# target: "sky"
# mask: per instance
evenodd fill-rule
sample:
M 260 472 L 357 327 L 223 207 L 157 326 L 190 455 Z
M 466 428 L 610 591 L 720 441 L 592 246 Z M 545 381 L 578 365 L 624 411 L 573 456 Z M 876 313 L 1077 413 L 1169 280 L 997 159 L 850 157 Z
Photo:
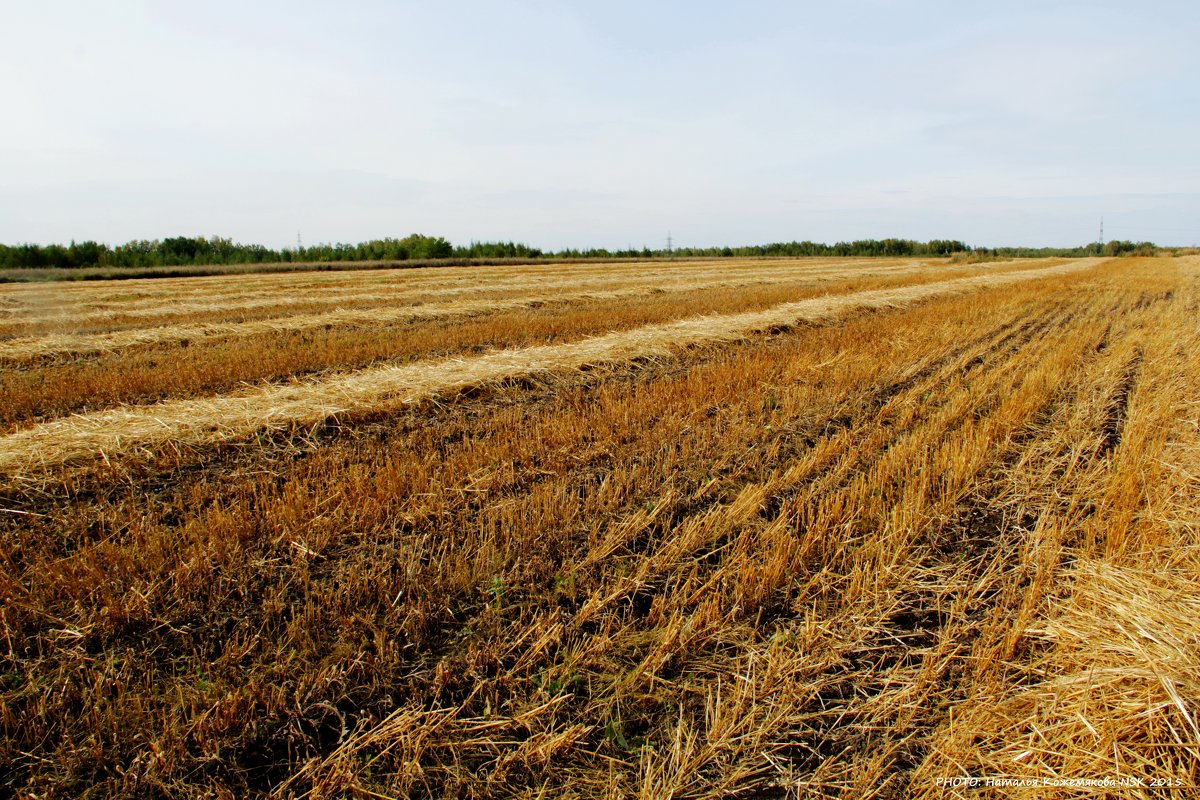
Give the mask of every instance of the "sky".
M 0 1 L 0 109 L 0 243 L 126 240 L 218 235 L 271 246 L 360 241 L 419 232 L 455 242 L 516 240 L 546 249 L 641 246 L 704 246 L 895 237 L 960 239 L 977 246 L 1075 246 L 1104 237 L 1190 246 L 1200 241 L 1200 5 L 1194 2 L 950 2 L 858 0 L 839 2 L 545 2 L 541 0 L 431 2 L 170 2 Z

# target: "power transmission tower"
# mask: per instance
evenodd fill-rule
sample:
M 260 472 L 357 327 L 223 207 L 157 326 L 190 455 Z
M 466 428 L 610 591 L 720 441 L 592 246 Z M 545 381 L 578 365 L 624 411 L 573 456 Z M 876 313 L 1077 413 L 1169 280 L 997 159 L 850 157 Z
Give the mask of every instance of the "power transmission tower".
M 1103 248 L 1104 242 L 1104 221 L 1102 216 L 1100 222 L 1099 239 L 1099 243 Z
M 669 258 L 673 257 L 673 239 L 669 231 L 666 239 L 667 245 L 667 252 Z

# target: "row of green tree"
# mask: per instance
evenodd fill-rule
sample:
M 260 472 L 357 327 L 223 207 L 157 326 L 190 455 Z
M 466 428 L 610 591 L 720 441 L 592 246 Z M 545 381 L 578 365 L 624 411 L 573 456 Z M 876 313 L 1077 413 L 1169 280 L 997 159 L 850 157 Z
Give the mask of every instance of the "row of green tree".
M 1004 258 L 1049 257 L 1123 256 L 1134 255 L 1152 255 L 1158 252 L 1158 246 L 1150 242 L 1134 242 L 1126 240 L 1114 240 L 1103 243 L 1095 242 L 1081 247 L 1071 248 L 977 248 L 972 252 Z
M 146 267 L 335 261 L 381 261 L 449 258 L 456 255 L 456 249 L 443 238 L 414 234 L 401 239 L 389 238 L 354 244 L 320 244 L 314 246 L 275 250 L 256 244 L 242 244 L 223 237 L 173 237 L 160 240 L 136 240 L 114 247 L 91 241 L 46 245 L 24 244 L 13 246 L 0 245 L 0 268 Z
M 679 247 L 670 251 L 632 248 L 615 250 L 597 249 L 580 250 L 572 249 L 553 254 L 561 258 L 650 258 L 671 255 L 679 257 L 779 257 L 842 256 L 946 256 L 972 250 L 965 243 L 955 240 L 933 240 L 926 242 L 901 239 L 859 240 L 849 242 L 839 242 L 833 245 L 809 241 L 772 243 L 764 245 L 729 247 Z
M 0 245 L 0 269 L 33 268 L 136 267 L 277 263 L 297 263 L 355 261 L 398 261 L 458 258 L 473 259 L 536 259 L 541 258 L 580 259 L 690 257 L 755 257 L 856 256 L 939 257 L 965 253 L 983 257 L 1036 257 L 1143 254 L 1155 252 L 1156 245 L 1146 242 L 1113 241 L 1072 248 L 973 248 L 958 240 L 932 240 L 925 242 L 904 239 L 860 240 L 830 244 L 807 241 L 733 247 L 654 249 L 568 249 L 551 253 L 516 242 L 472 242 L 465 246 L 454 246 L 444 238 L 414 234 L 401 238 L 387 238 L 355 244 L 327 244 L 275 250 L 261 245 L 236 243 L 227 238 L 175 237 L 159 240 L 137 240 L 113 247 L 92 241 L 45 245 L 27 244 L 12 246 Z

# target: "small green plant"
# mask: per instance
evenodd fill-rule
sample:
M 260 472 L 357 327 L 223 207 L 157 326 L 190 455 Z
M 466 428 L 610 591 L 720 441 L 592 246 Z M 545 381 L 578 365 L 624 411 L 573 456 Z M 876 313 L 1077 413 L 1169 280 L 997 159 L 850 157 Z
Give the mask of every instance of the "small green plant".
M 605 726 L 605 730 L 604 734 L 606 739 L 624 751 L 628 752 L 631 748 L 624 735 L 623 727 L 619 720 L 609 719 Z
M 534 685 L 550 695 L 555 696 L 579 683 L 582 678 L 577 674 L 571 674 L 560 677 L 552 677 L 549 669 L 541 669 L 532 678 Z
M 606 723 L 604 735 L 606 739 L 623 752 L 631 753 L 639 750 L 647 744 L 644 736 L 638 735 L 627 735 L 622 720 L 610 718 Z
M 577 578 L 574 572 L 560 573 L 555 578 L 555 588 L 558 593 L 563 594 L 573 594 L 577 586 Z
M 494 575 L 491 579 L 487 591 L 494 607 L 498 609 L 502 607 L 506 600 L 506 587 L 503 575 Z

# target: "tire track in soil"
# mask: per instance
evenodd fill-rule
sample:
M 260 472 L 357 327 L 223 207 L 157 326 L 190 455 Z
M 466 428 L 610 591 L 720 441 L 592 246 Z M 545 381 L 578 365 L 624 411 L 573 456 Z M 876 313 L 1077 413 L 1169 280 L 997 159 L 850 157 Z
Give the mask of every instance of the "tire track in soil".
M 1124 430 L 1131 393 L 1136 383 L 1144 356 L 1142 349 L 1137 347 L 1133 356 L 1124 367 L 1123 376 L 1106 404 L 1108 411 L 1100 429 L 1100 445 L 1095 458 L 1107 458 L 1120 443 Z

